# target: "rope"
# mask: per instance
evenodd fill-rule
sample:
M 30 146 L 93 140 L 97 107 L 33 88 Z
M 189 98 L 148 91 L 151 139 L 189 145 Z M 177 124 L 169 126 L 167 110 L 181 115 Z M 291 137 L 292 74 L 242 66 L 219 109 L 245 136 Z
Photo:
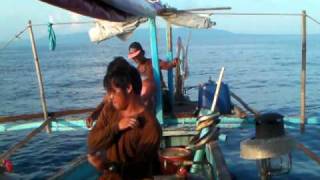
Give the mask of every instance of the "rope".
M 320 25 L 320 22 L 318 21 L 314 18 L 308 15 L 307 16 L 308 18 L 314 22 Z
M 6 43 L 4 44 L 6 45 L 2 45 L 4 46 L 0 48 L 0 50 L 4 49 L 10 45 L 14 40 L 20 38 L 20 35 L 24 33 L 28 28 L 28 27 L 29 26 L 25 27 L 22 31 L 18 33 L 10 40 Z
M 82 22 L 68 22 L 54 23 L 50 23 L 53 25 L 65 25 L 80 24 L 93 24 L 97 21 L 84 21 Z M 34 24 L 31 26 L 48 26 L 48 24 Z
M 51 23 L 48 24 L 49 41 L 49 50 L 54 51 L 56 47 L 56 36 L 54 31 L 52 27 L 53 24 Z

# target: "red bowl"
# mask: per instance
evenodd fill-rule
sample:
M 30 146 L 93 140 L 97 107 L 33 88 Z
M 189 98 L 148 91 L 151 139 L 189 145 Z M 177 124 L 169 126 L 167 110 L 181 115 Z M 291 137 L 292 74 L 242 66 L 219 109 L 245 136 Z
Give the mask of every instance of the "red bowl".
M 192 152 L 182 147 L 168 147 L 170 148 L 166 148 L 159 151 L 159 155 L 161 166 L 161 170 L 162 174 L 167 175 L 169 175 L 176 174 L 181 164 L 185 161 L 191 160 L 192 156 Z

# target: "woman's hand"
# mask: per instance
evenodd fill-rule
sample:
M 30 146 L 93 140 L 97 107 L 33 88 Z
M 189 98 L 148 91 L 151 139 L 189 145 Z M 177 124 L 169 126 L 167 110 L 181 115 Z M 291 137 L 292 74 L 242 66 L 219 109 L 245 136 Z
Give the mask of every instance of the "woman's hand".
M 92 116 L 90 115 L 88 118 L 87 116 L 86 123 L 87 128 L 91 128 L 93 126 L 94 120 Z
M 139 121 L 138 123 L 137 119 L 133 118 L 125 118 L 121 119 L 118 125 L 119 130 L 122 131 L 123 131 L 130 128 L 134 128 L 138 126 L 139 125 Z

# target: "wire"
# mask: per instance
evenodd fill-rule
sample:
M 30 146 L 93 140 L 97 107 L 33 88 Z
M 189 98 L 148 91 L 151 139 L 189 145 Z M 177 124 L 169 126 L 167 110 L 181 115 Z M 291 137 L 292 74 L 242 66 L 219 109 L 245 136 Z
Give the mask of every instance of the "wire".
M 80 24 L 93 24 L 97 21 L 84 21 L 82 22 L 67 22 L 53 23 L 50 24 L 54 25 L 65 25 Z M 48 23 L 44 24 L 32 24 L 32 26 L 48 26 Z
M 10 40 L 1 47 L 0 50 L 2 50 L 8 47 L 14 40 L 19 38 L 21 34 L 23 34 L 28 28 L 28 26 L 26 26 L 22 31 L 18 33 Z M 66 22 L 56 23 L 52 23 L 52 25 L 64 25 L 81 24 L 93 24 L 96 22 L 94 21 L 85 21 L 81 22 Z M 44 23 L 42 24 L 32 24 L 32 27 L 43 26 L 48 26 L 48 23 L 44 24 Z
M 314 18 L 308 15 L 307 16 L 308 18 L 314 22 L 320 25 L 320 22 Z
M 10 40 L 1 47 L 0 50 L 2 50 L 9 46 L 14 40 L 19 38 L 21 34 L 23 34 L 28 28 L 28 26 L 26 26 L 22 31 L 18 33 Z

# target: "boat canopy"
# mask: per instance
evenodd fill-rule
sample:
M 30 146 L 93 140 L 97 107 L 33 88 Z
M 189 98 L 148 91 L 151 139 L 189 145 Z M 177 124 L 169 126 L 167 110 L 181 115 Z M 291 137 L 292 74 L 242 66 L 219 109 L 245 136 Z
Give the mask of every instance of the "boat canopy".
M 121 1 L 115 0 L 40 0 L 42 1 L 61 8 L 83 15 L 91 17 L 96 19 L 96 26 L 89 31 L 89 35 L 92 42 L 99 42 L 116 36 L 125 41 L 139 25 L 147 21 L 147 17 L 152 17 L 159 16 L 170 23 L 174 25 L 192 28 L 211 28 L 214 24 L 207 13 L 206 15 L 194 12 L 182 10 L 178 10 L 161 4 L 160 1 L 140 0 L 125 0 Z

